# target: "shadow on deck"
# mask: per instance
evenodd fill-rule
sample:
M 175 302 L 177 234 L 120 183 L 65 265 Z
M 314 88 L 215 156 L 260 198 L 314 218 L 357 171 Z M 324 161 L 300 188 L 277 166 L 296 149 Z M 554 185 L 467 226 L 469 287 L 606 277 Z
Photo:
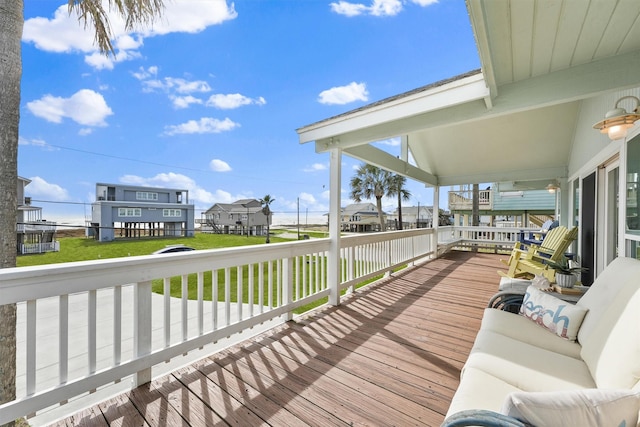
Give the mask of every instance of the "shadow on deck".
M 496 272 L 500 265 L 497 255 L 452 252 L 439 259 L 408 269 L 353 294 L 338 307 L 327 307 L 299 318 L 249 341 L 244 342 L 156 380 L 152 383 L 116 397 L 59 422 L 55 425 L 93 426 L 112 425 L 134 426 L 295 425 L 327 426 L 332 425 L 440 425 L 458 383 L 459 375 L 480 325 L 483 310 L 491 295 L 497 291 L 499 278 Z

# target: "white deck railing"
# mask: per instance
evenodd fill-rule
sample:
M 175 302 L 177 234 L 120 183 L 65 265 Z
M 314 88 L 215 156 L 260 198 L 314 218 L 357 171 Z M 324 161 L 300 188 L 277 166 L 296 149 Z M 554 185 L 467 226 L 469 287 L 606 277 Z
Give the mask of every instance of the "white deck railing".
M 133 376 L 135 385 L 152 379 L 152 367 L 275 318 L 290 319 L 294 310 L 329 295 L 326 271 L 330 239 L 318 239 L 297 242 L 59 264 L 0 270 L 0 304 L 16 303 L 18 307 L 17 400 L 0 405 L 0 424 L 68 401 L 78 396 Z M 434 253 L 433 229 L 422 229 L 341 237 L 341 283 L 332 285 L 343 289 Z M 180 298 L 169 297 L 171 288 L 180 290 Z M 164 296 L 153 291 L 163 290 Z

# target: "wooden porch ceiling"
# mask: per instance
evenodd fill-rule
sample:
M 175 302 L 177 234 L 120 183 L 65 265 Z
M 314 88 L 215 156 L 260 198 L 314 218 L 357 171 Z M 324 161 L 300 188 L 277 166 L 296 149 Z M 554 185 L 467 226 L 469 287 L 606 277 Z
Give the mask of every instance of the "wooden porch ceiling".
M 479 327 L 483 309 L 491 295 L 498 290 L 498 255 L 452 252 L 442 258 L 407 270 L 356 293 L 339 307 L 328 307 L 293 321 L 250 342 L 244 342 L 139 388 L 98 405 L 59 422 L 58 426 L 95 426 L 118 425 L 126 426 L 303 425 L 423 425 L 435 426 L 441 424 L 457 385 L 460 373 Z

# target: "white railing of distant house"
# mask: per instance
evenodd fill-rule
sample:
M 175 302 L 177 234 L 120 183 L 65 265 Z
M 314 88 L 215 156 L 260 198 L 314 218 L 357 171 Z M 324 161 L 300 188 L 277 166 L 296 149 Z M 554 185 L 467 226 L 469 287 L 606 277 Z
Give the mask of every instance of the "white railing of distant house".
M 473 200 L 473 190 L 464 190 L 462 191 L 449 191 L 448 196 L 448 205 L 450 210 L 464 210 L 472 208 Z M 479 190 L 479 196 L 478 201 L 480 209 L 492 209 L 493 203 L 492 190 L 488 189 L 489 190 Z
M 133 385 L 149 382 L 152 377 L 152 367 L 273 319 L 290 320 L 295 309 L 329 296 L 326 271 L 330 239 L 313 240 L 231 248 L 5 269 L 0 270 L 0 304 L 17 303 L 19 321 L 17 399 L 0 406 L 0 424 L 59 405 L 106 386 L 133 377 Z M 386 273 L 399 266 L 436 253 L 432 229 L 422 229 L 341 237 L 341 289 Z M 170 297 L 172 287 L 181 297 Z
M 51 232 L 56 230 L 57 224 L 56 222 L 44 221 L 38 221 L 36 222 L 27 222 L 16 224 L 16 230 L 18 233 L 41 232 Z
M 50 252 L 56 252 L 60 250 L 60 245 L 58 241 L 53 242 L 39 243 L 18 243 L 18 253 L 22 255 L 31 254 L 36 254 Z
M 504 250 L 511 250 L 516 242 L 521 241 L 524 237 L 528 237 L 531 232 L 539 232 L 540 228 L 501 227 L 479 226 L 447 226 L 438 228 L 438 242 L 440 252 L 453 248 L 461 248 L 477 247 L 490 248 L 495 251 Z

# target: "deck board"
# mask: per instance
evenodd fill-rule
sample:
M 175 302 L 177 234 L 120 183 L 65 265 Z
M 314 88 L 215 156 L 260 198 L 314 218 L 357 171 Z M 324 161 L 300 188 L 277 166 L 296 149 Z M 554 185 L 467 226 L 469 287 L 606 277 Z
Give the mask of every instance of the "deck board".
M 296 425 L 327 426 L 372 425 L 440 425 L 459 382 L 459 375 L 480 325 L 483 310 L 491 295 L 497 291 L 499 280 L 496 270 L 500 267 L 499 255 L 452 252 L 439 259 L 408 269 L 348 296 L 339 307 L 324 307 L 253 339 L 217 353 L 151 383 L 60 421 L 56 425 L 102 426 L 107 425 L 139 426 Z

